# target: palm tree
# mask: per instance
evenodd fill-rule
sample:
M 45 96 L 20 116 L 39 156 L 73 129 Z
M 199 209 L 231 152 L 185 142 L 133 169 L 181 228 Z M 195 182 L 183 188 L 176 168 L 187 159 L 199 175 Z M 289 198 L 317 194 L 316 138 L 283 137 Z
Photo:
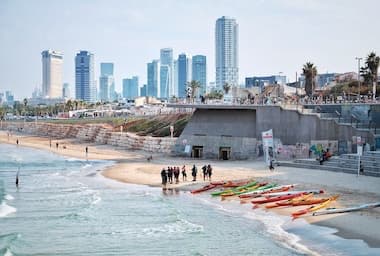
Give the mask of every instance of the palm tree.
M 303 74 L 305 77 L 305 89 L 306 95 L 310 96 L 313 94 L 314 90 L 314 79 L 317 74 L 317 70 L 316 66 L 312 63 L 311 62 L 307 62 L 303 67 Z
M 374 52 L 372 52 L 367 56 L 366 61 L 366 66 L 367 66 L 369 71 L 372 76 L 373 92 L 373 100 L 377 99 L 376 98 L 376 89 L 378 77 L 378 70 L 380 59 L 380 57 L 375 55 L 377 54 Z
M 190 88 L 191 88 L 191 96 L 192 102 L 196 94 L 198 88 L 200 88 L 200 82 L 196 80 L 192 80 L 191 82 L 187 82 L 187 87 Z
M 230 92 L 231 86 L 227 83 L 226 82 L 223 86 L 223 91 L 224 89 L 225 94 L 228 94 L 229 90 Z

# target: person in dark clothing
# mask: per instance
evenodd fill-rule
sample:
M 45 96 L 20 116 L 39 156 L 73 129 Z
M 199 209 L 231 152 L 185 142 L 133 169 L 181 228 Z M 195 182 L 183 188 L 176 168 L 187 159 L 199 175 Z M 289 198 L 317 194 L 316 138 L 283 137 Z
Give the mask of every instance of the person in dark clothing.
M 197 168 L 194 164 L 192 168 L 192 173 L 193 181 L 196 181 L 197 169 Z
M 172 167 L 168 167 L 168 181 L 171 185 L 173 181 L 173 171 Z
M 269 167 L 270 171 L 274 171 L 273 160 L 270 160 L 270 164 Z
M 175 181 L 177 185 L 179 182 L 179 178 L 180 172 L 179 167 L 173 167 L 174 169 L 173 174 L 174 172 Z
M 185 165 L 183 165 L 182 170 L 182 175 L 183 181 L 186 181 L 187 179 L 186 169 Z
M 210 182 L 211 180 L 212 172 L 212 168 L 210 164 L 207 166 L 207 172 L 209 180 Z
M 164 188 L 166 188 L 167 180 L 167 176 L 165 168 L 163 168 L 161 172 L 162 184 Z
M 204 181 L 208 175 L 207 172 L 207 167 L 205 164 L 202 168 L 203 176 Z

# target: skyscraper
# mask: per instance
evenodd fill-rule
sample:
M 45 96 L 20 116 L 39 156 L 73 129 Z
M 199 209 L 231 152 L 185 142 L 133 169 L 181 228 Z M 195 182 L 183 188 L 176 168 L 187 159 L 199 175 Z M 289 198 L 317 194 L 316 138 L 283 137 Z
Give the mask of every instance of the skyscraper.
M 160 74 L 159 69 L 160 71 L 160 65 L 159 60 L 153 60 L 152 62 L 147 64 L 147 96 L 158 97 L 160 97 L 158 88 L 160 84 Z
M 202 55 L 194 55 L 192 59 L 192 80 L 198 81 L 200 85 L 200 87 L 197 91 L 197 97 L 200 95 L 206 95 L 207 77 L 206 60 L 206 56 Z
M 63 86 L 62 94 L 63 98 L 70 98 L 70 92 L 69 83 L 64 83 Z
M 217 89 L 222 89 L 224 84 L 227 83 L 232 86 L 237 86 L 239 78 L 238 73 L 238 25 L 235 19 L 224 16 L 216 20 L 215 35 L 215 43 L 216 65 L 216 85 Z
M 87 51 L 80 51 L 75 58 L 75 72 L 76 76 L 75 81 L 75 85 L 76 99 L 83 100 L 89 102 L 96 102 L 96 86 L 94 78 L 94 55 Z
M 123 90 L 122 95 L 123 93 L 123 98 L 128 99 L 135 99 L 137 96 L 138 98 L 138 89 L 139 87 L 138 82 L 138 78 L 137 76 L 133 76 L 131 79 L 123 79 Z
M 99 92 L 100 90 L 99 96 L 101 101 L 111 101 L 115 100 L 115 90 L 113 72 L 114 68 L 114 64 L 112 63 L 102 63 L 100 64 L 101 68 L 101 75 L 99 79 Z
M 178 56 L 177 64 L 178 76 L 178 97 L 180 98 L 184 98 L 187 96 L 186 93 L 187 82 L 189 81 L 189 77 L 188 73 L 189 69 L 188 64 L 188 59 L 185 53 L 183 53 Z
M 62 91 L 63 87 L 62 82 L 62 74 L 63 54 L 57 51 L 50 50 L 46 50 L 41 53 L 42 55 L 42 93 L 43 97 L 54 98 L 62 98 Z
M 172 48 L 164 48 L 160 50 L 160 98 L 165 99 L 167 99 L 174 95 L 173 78 L 173 52 Z

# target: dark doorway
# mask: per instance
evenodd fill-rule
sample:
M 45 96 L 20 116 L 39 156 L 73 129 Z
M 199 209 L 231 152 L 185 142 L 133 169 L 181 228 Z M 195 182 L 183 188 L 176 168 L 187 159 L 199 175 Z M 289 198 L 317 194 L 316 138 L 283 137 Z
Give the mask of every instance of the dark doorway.
M 219 159 L 225 160 L 229 160 L 230 158 L 231 148 L 229 147 L 220 147 L 219 154 Z
M 202 158 L 203 156 L 203 146 L 193 146 L 192 148 L 192 152 L 191 156 L 194 158 Z

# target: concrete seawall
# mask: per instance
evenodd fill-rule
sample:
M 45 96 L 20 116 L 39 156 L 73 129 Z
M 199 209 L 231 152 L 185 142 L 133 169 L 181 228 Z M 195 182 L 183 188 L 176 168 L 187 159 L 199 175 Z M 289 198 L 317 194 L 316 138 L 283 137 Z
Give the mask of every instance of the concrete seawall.
M 41 122 L 6 122 L 2 121 L 0 129 L 12 132 L 17 132 L 32 135 L 50 137 L 53 139 L 77 139 L 80 141 L 93 142 L 99 144 L 105 144 L 122 147 L 127 149 L 136 150 L 143 150 L 149 152 L 166 153 L 170 153 L 177 139 L 178 138 L 165 138 L 146 136 L 139 136 L 135 134 L 127 132 L 116 132 L 112 131 L 112 127 L 106 125 L 98 124 L 73 125 L 69 124 L 57 124 Z

